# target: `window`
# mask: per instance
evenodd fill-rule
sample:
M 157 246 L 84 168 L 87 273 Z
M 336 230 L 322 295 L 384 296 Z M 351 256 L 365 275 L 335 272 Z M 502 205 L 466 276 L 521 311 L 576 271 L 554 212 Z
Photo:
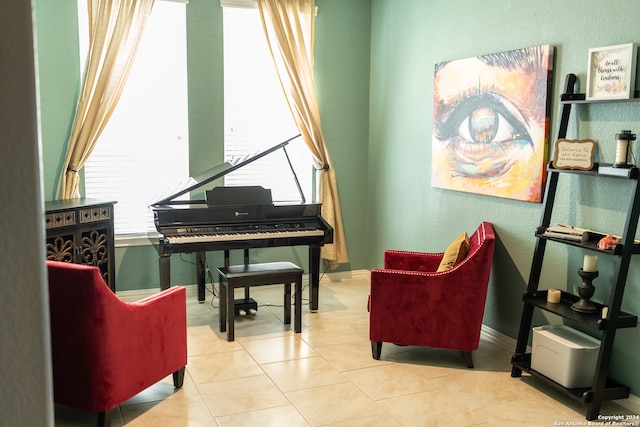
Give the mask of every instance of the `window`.
M 224 124 L 225 161 L 229 161 L 262 151 L 299 134 L 283 93 L 264 34 L 257 8 L 223 7 L 224 45 Z M 271 189 L 274 202 L 299 202 L 301 198 L 285 154 L 281 149 L 225 176 L 225 185 L 259 185 Z M 285 148 L 295 170 L 306 200 L 310 201 L 313 177 L 311 155 L 301 136 L 288 144 Z
M 155 230 L 152 213 L 148 206 L 168 195 L 167 190 L 175 187 L 188 178 L 188 127 L 186 49 L 186 15 L 185 4 L 165 1 L 157 1 L 147 23 L 137 55 L 121 98 L 95 149 L 85 165 L 85 196 L 117 201 L 114 214 L 116 234 L 120 237 L 124 235 L 146 234 Z M 81 45 L 88 45 L 86 0 L 78 0 Z M 86 56 L 86 47 L 81 48 L 82 65 Z

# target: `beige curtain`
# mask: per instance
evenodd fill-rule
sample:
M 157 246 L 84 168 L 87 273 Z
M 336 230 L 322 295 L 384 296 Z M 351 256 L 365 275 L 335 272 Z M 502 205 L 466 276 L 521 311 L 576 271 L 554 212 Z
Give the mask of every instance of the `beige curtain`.
M 321 170 L 320 193 L 323 216 L 334 229 L 334 243 L 322 247 L 322 258 L 326 260 L 330 270 L 349 261 L 340 207 L 336 175 L 324 140 L 315 89 L 313 69 L 313 61 L 315 25 L 315 0 L 258 0 L 258 5 L 264 29 L 283 89 L 294 118 L 306 144 L 312 152 L 317 168 Z
M 154 4 L 154 0 L 88 0 L 90 42 L 81 92 L 77 105 L 71 136 L 68 142 L 66 156 L 61 175 L 60 199 L 79 198 L 79 182 L 78 171 L 83 167 L 94 148 L 120 97 L 137 50 L 144 26 Z

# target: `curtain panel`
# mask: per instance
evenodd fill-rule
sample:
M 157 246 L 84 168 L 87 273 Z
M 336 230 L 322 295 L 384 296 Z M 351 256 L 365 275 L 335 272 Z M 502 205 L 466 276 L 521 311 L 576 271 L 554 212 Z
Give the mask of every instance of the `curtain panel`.
M 291 112 L 308 148 L 310 149 L 321 175 L 320 184 L 320 194 L 323 216 L 334 229 L 334 240 L 332 244 L 326 245 L 322 248 L 322 258 L 326 260 L 329 268 L 333 269 L 349 261 L 339 199 L 336 174 L 324 139 L 315 89 L 313 69 L 313 61 L 315 30 L 315 0 L 257 0 L 258 7 L 270 50 Z
M 154 0 L 88 0 L 89 20 L 89 48 L 81 90 L 76 109 L 71 135 L 67 145 L 67 151 L 61 175 L 61 181 L 59 199 L 71 199 L 79 197 L 79 180 L 78 171 L 84 166 L 117 104 L 134 60 L 144 27 L 153 7 Z

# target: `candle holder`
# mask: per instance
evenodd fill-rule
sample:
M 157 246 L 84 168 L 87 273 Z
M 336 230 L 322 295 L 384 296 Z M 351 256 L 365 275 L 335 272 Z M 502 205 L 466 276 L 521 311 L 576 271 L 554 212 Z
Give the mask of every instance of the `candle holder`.
M 592 281 L 599 275 L 598 271 L 586 271 L 582 269 L 578 269 L 578 274 L 582 279 L 582 283 L 578 286 L 578 291 L 580 298 L 578 301 L 571 305 L 571 309 L 577 312 L 584 313 L 595 313 L 599 310 L 590 300 L 596 290 L 592 283 Z
M 616 148 L 616 160 L 612 167 L 619 168 L 629 168 L 633 167 L 633 164 L 630 164 L 629 161 L 631 157 L 631 142 L 636 140 L 636 135 L 632 134 L 630 130 L 622 130 L 620 134 L 616 134 L 617 147 Z

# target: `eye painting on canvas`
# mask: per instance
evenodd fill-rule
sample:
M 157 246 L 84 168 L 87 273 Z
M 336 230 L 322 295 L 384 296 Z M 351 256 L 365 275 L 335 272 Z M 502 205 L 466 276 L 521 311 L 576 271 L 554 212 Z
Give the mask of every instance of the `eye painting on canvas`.
M 447 189 L 541 203 L 546 171 L 546 163 L 548 152 L 550 96 L 554 47 L 545 45 L 440 63 L 435 65 L 432 153 L 432 186 Z

